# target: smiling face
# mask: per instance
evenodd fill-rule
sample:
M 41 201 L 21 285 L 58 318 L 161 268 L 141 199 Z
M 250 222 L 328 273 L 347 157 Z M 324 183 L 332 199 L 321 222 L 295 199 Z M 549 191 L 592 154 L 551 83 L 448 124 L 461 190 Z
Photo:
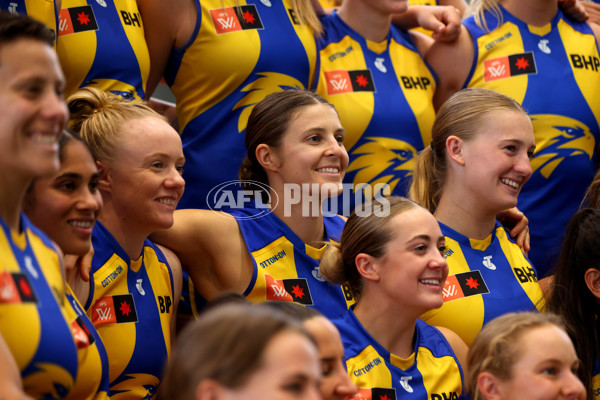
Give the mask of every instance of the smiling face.
M 32 39 L 19 39 L 0 46 L 0 133 L 0 155 L 5 171 L 31 179 L 37 176 L 53 173 L 58 169 L 58 138 L 68 118 L 68 113 L 63 97 L 63 92 L 65 81 L 54 50 L 48 44 Z
M 534 135 L 531 121 L 525 114 L 513 111 L 492 111 L 481 118 L 481 123 L 472 139 L 463 143 L 464 168 L 458 184 L 465 188 L 465 192 L 473 203 L 487 208 L 486 212 L 494 214 L 517 205 L 517 198 L 523 185 L 530 178 L 532 171 L 530 160 L 535 149 Z
M 520 357 L 514 365 L 512 371 L 512 378 L 506 381 L 499 381 L 496 399 L 520 400 L 522 399 L 533 400 L 585 399 L 585 388 L 575 373 L 579 363 L 573 346 L 568 336 L 564 331 L 553 325 L 545 325 L 530 330 L 522 334 L 519 340 Z
M 357 387 L 351 380 L 347 372 L 344 361 L 344 348 L 337 328 L 326 318 L 321 316 L 318 316 L 305 321 L 303 324 L 316 340 L 321 362 L 322 375 L 320 389 L 323 400 L 342 400 L 352 396 L 357 392 Z
M 183 194 L 185 183 L 181 175 L 183 171 L 184 159 L 181 140 L 178 134 L 168 123 L 157 117 L 150 116 L 126 121 L 121 127 L 114 155 L 111 161 L 106 162 L 104 175 L 109 183 L 110 197 L 110 206 L 123 223 L 150 233 L 155 230 L 169 228 L 173 223 L 173 213 L 179 200 Z M 108 200 L 104 199 L 109 207 Z
M 49 235 L 66 254 L 83 255 L 90 250 L 92 230 L 102 205 L 102 199 L 97 187 L 99 176 L 95 162 L 86 146 L 78 140 L 71 139 L 64 145 L 63 158 L 58 173 L 51 176 L 37 179 L 27 197 L 24 210 L 33 223 Z
M 273 166 L 268 172 L 269 184 L 275 187 L 281 187 L 284 183 L 309 184 L 317 186 L 323 192 L 337 194 L 348 165 L 348 155 L 343 145 L 343 141 L 345 132 L 334 109 L 326 104 L 317 104 L 300 108 L 291 119 L 278 147 L 273 149 Z
M 432 309 L 441 307 L 443 303 L 442 296 L 442 290 L 448 274 L 448 266 L 442 255 L 445 250 L 445 239 L 442 234 L 439 225 L 431 213 L 420 207 L 415 207 L 395 216 L 388 223 L 388 228 L 394 232 L 395 236 L 387 245 L 387 253 L 374 261 L 379 277 L 378 284 L 381 289 L 380 293 L 403 309 L 413 310 L 416 316 Z
M 224 399 L 239 400 L 251 400 L 255 399 L 274 400 L 298 400 L 302 399 L 313 400 L 321 399 L 319 391 L 320 370 L 317 350 L 312 342 L 306 337 L 297 332 L 283 331 L 272 338 L 262 354 L 260 365 L 241 388 L 235 389 L 225 389 Z

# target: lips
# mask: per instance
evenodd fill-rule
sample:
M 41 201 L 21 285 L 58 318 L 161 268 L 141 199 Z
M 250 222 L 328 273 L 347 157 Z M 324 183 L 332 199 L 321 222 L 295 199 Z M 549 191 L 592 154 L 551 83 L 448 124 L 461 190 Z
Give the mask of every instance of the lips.
M 338 167 L 322 167 L 324 168 L 320 168 L 316 169 L 317 172 L 326 173 L 339 174 L 340 172 L 340 168 Z

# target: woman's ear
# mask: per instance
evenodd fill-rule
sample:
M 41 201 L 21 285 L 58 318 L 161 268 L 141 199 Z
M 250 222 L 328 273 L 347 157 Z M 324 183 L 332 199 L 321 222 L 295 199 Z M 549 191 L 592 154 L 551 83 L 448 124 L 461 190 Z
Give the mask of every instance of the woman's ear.
M 109 173 L 108 168 L 100 161 L 96 161 L 96 165 L 98 169 L 98 172 L 100 176 L 98 183 L 98 186 L 99 190 L 106 192 L 110 192 L 111 190 L 111 177 Z
M 590 268 L 586 270 L 584 275 L 584 279 L 589 290 L 596 298 L 600 300 L 600 270 L 594 268 Z
M 466 165 L 465 164 L 463 150 L 464 141 L 456 136 L 452 135 L 446 139 L 446 148 L 449 158 L 457 163 L 462 166 Z
M 274 151 L 272 147 L 266 144 L 262 143 L 257 146 L 255 153 L 258 163 L 267 171 L 276 172 L 279 166 L 279 161 L 277 155 Z
M 367 254 L 363 253 L 359 253 L 355 258 L 355 264 L 360 275 L 364 278 L 371 281 L 377 282 L 380 278 L 378 270 L 374 261 L 375 261 L 373 257 Z
M 479 373 L 477 380 L 477 389 L 484 399 L 489 400 L 498 400 L 502 398 L 502 383 L 497 377 L 490 373 L 486 371 Z
M 197 385 L 195 395 L 195 400 L 218 400 L 223 398 L 223 386 L 216 381 L 212 379 L 204 379 Z

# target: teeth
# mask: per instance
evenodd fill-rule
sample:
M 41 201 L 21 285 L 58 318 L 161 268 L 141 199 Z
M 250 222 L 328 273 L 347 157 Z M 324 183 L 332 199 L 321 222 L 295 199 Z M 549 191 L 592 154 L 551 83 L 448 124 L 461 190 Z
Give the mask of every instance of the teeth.
M 87 221 L 69 221 L 68 223 L 73 226 L 83 228 L 90 228 L 93 226 L 93 222 Z
M 501 182 L 514 188 L 517 189 L 519 188 L 519 184 L 517 182 L 510 180 L 506 178 L 501 178 Z
M 175 206 L 175 202 L 176 203 L 174 199 L 170 199 L 162 198 L 157 200 L 159 201 L 158 202 L 166 205 Z
M 47 135 L 38 134 L 34 136 L 35 140 L 38 142 L 46 144 L 54 144 L 57 142 L 56 138 L 57 140 L 56 136 L 53 136 Z
M 339 169 L 337 168 L 322 168 L 317 170 L 318 172 L 333 173 L 338 173 L 339 171 Z
M 438 279 L 424 279 L 419 281 L 424 284 L 435 285 L 440 285 L 440 280 Z

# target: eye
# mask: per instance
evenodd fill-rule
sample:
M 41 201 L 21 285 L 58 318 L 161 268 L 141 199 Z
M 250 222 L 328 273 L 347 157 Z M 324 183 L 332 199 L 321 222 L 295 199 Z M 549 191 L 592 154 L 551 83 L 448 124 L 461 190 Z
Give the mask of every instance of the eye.
M 505 149 L 510 152 L 515 152 L 516 150 L 516 146 L 512 145 L 509 145 L 505 146 Z
M 74 181 L 63 181 L 58 185 L 58 189 L 65 192 L 71 192 L 75 190 L 76 189 L 76 185 Z
M 89 188 L 90 192 L 95 193 L 98 189 L 98 181 L 91 181 L 88 185 L 88 190 Z
M 528 151 L 527 154 L 529 159 L 532 159 L 534 156 L 534 151 Z
M 341 145 L 343 145 L 344 137 L 343 135 L 336 135 L 335 137 L 337 142 Z
M 163 167 L 163 163 L 160 161 L 156 161 L 151 164 L 151 165 L 154 169 L 155 168 L 159 169 Z
M 321 138 L 319 136 L 315 135 L 308 137 L 307 140 L 309 142 L 316 143 L 320 142 Z
M 178 165 L 180 166 L 176 166 L 176 170 L 178 171 L 180 175 L 182 175 L 184 171 L 184 166 L 182 165 Z
M 438 245 L 438 250 L 443 257 L 444 254 L 447 250 L 447 246 L 445 245 L 440 245 L 439 247 Z
M 557 369 L 554 367 L 547 367 L 549 368 L 545 368 L 542 372 L 542 374 L 548 375 L 552 376 L 557 375 Z
M 427 245 L 423 244 L 422 244 L 415 246 L 414 249 L 417 253 L 423 253 L 427 251 Z
M 334 366 L 332 362 L 328 361 L 324 361 L 321 363 L 322 375 L 324 377 L 330 376 L 333 372 L 334 370 Z
M 293 382 L 287 384 L 283 386 L 284 391 L 291 392 L 289 393 L 299 394 L 303 392 L 304 390 L 304 384 L 300 382 Z

